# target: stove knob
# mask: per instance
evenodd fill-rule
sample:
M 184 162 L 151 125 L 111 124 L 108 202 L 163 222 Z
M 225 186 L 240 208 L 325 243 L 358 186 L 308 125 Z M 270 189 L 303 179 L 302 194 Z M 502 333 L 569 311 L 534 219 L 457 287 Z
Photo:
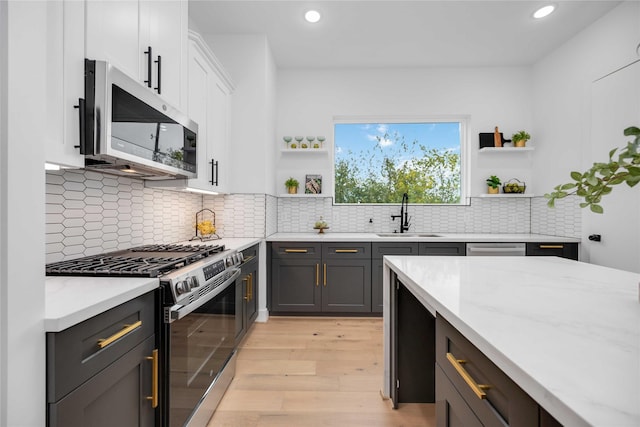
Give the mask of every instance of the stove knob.
M 235 262 L 234 261 L 233 256 L 229 256 L 226 260 L 226 264 L 228 267 L 233 266 Z
M 184 280 L 176 283 L 175 288 L 177 295 L 185 294 L 185 293 L 189 292 L 190 288 L 189 282 L 188 284 L 186 280 Z
M 244 261 L 244 257 L 243 253 L 238 253 L 238 258 L 240 263 L 242 263 Z
M 191 276 L 189 279 L 190 289 L 195 289 L 193 288 L 199 287 L 199 282 L 197 277 L 195 276 Z

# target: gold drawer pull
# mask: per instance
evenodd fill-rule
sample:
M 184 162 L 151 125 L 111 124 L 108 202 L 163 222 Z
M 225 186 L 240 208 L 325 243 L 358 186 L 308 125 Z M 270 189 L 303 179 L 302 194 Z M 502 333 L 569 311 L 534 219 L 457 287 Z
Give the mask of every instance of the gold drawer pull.
M 123 329 L 111 336 L 105 339 L 98 339 L 98 345 L 101 349 L 107 346 L 120 338 L 132 332 L 136 329 L 142 326 L 142 321 L 140 320 L 130 325 L 126 325 Z
M 453 366 L 458 373 L 472 390 L 476 395 L 480 399 L 486 399 L 486 393 L 483 391 L 492 387 L 489 385 L 477 384 L 477 382 L 473 379 L 462 365 L 467 362 L 464 360 L 456 359 L 452 353 L 447 353 L 446 356 L 449 361 Z
M 336 248 L 335 253 L 357 253 L 360 251 L 357 249 L 337 249 Z
M 158 379 L 159 375 L 158 370 L 159 370 L 158 355 L 158 350 L 154 349 L 152 352 L 152 356 L 145 358 L 152 362 L 152 383 L 151 388 L 152 388 L 151 392 L 152 396 L 147 396 L 146 399 L 151 401 L 152 408 L 156 408 L 158 405 Z
M 323 265 L 323 286 L 327 287 L 327 265 L 325 262 Z
M 316 287 L 320 286 L 319 285 L 319 264 L 316 264 Z
M 306 253 L 309 251 L 306 249 L 285 249 L 285 253 Z
M 564 247 L 564 245 L 539 245 L 539 248 L 542 249 L 563 249 Z

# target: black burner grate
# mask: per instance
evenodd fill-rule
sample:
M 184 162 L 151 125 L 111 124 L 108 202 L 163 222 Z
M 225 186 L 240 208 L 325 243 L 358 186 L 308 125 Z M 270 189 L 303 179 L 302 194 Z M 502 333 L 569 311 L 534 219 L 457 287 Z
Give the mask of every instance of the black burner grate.
M 46 269 L 46 275 L 88 276 L 105 277 L 111 276 L 128 277 L 156 277 L 214 254 L 224 251 L 224 245 L 171 245 L 147 245 L 124 250 L 47 264 Z

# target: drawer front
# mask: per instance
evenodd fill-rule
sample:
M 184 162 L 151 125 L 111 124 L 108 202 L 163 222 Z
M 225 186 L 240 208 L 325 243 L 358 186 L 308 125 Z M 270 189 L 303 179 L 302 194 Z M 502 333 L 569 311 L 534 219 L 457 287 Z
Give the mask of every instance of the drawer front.
M 439 366 L 437 365 L 435 370 L 436 386 L 436 427 L 482 427 L 482 425 L 476 416 L 450 381 Z
M 272 258 L 285 258 L 289 259 L 312 258 L 321 258 L 321 244 L 317 243 L 301 242 L 275 242 L 271 244 L 271 254 Z
M 546 243 L 526 243 L 526 256 L 556 256 L 576 260 L 578 260 L 578 243 Z
M 371 242 L 356 242 L 352 243 L 338 242 L 334 243 L 328 242 L 322 244 L 322 255 L 323 259 L 371 259 Z
M 245 260 L 247 260 L 251 258 L 256 258 L 258 257 L 259 249 L 259 244 L 257 244 L 243 250 L 242 253 Z
M 485 427 L 491 426 L 538 427 L 538 404 L 529 396 L 481 352 L 439 315 L 436 321 L 436 361 L 446 375 Z M 486 393 L 483 399 L 477 395 L 482 392 Z M 487 389 L 477 387 L 487 385 Z
M 436 255 L 455 256 L 466 256 L 466 247 L 465 243 L 434 243 L 426 242 L 424 243 L 420 243 L 419 248 L 419 255 L 431 255 L 438 256 Z
M 47 334 L 47 398 L 49 402 L 57 401 L 126 353 L 153 334 L 155 330 L 156 314 L 155 292 L 150 292 L 133 300 L 120 305 L 61 332 Z
M 419 248 L 417 247 L 419 246 L 417 242 L 413 243 L 372 243 L 372 259 L 382 259 L 384 255 L 418 255 Z

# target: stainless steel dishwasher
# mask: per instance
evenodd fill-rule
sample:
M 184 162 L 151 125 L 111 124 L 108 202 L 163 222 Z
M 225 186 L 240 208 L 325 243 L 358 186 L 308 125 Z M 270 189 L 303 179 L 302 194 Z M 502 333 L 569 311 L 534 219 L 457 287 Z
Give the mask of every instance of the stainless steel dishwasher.
M 466 256 L 526 256 L 526 247 L 525 243 L 466 243 Z

